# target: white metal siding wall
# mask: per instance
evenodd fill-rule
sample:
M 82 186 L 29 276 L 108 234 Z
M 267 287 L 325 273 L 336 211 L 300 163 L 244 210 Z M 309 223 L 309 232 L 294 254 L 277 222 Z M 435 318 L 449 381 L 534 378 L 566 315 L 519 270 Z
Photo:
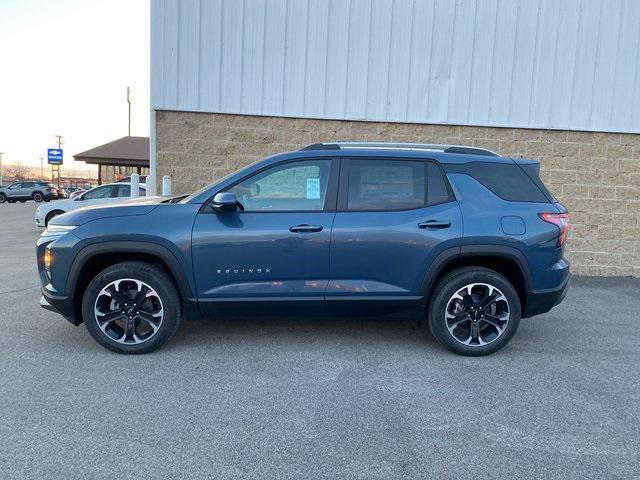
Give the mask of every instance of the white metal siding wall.
M 640 0 L 152 0 L 152 104 L 159 109 L 324 118 L 609 131 L 640 132 Z

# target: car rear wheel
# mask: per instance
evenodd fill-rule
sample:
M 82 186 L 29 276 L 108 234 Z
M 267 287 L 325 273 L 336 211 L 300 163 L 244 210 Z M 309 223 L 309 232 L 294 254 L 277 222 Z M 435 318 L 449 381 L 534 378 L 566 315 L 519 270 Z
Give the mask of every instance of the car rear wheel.
M 50 221 L 55 217 L 65 213 L 64 211 L 58 210 L 54 210 L 47 214 L 47 215 L 45 218 L 45 227 L 47 227 Z
M 82 307 L 83 319 L 88 330 L 95 340 L 103 346 L 115 352 L 126 354 L 139 354 L 151 352 L 165 343 L 177 329 L 180 321 L 180 299 L 173 281 L 164 271 L 150 264 L 142 262 L 123 262 L 107 268 L 94 277 L 87 287 L 83 296 Z
M 517 331 L 521 314 L 520 300 L 514 287 L 505 277 L 492 270 L 480 267 L 465 267 L 453 271 L 444 276 L 437 284 L 428 311 L 429 326 L 432 333 L 439 342 L 454 352 L 462 355 L 477 356 L 490 354 L 505 346 Z
M 41 202 L 45 199 L 44 198 L 43 194 L 39 192 L 36 192 L 32 194 L 32 199 L 37 202 Z

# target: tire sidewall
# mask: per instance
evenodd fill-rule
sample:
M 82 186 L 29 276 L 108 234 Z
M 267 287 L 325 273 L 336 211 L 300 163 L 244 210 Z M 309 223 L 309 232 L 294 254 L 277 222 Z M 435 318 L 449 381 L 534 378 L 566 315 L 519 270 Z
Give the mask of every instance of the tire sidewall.
M 87 329 L 94 339 L 103 346 L 118 353 L 133 354 L 148 353 L 158 348 L 166 342 L 178 328 L 181 312 L 179 296 L 172 279 L 160 269 L 149 264 L 141 262 L 125 262 L 105 269 L 94 277 L 85 290 L 82 301 L 82 316 Z M 139 280 L 151 286 L 159 295 L 163 305 L 164 315 L 159 331 L 147 341 L 134 345 L 121 344 L 114 341 L 101 331 L 95 318 L 94 309 L 95 300 L 100 291 L 112 281 L 127 278 Z
M 506 278 L 494 271 L 480 268 L 476 270 L 467 270 L 456 275 L 456 271 L 446 276 L 438 285 L 434 298 L 429 307 L 429 328 L 437 340 L 446 347 L 456 353 L 469 356 L 480 356 L 490 354 L 504 347 L 511 339 L 518 329 L 521 315 L 521 303 L 516 290 Z M 448 302 L 453 295 L 462 288 L 470 283 L 485 283 L 493 286 L 502 292 L 507 299 L 510 310 L 510 318 L 505 331 L 498 339 L 486 345 L 480 346 L 471 346 L 463 345 L 452 337 L 447 328 L 445 318 L 445 312 Z

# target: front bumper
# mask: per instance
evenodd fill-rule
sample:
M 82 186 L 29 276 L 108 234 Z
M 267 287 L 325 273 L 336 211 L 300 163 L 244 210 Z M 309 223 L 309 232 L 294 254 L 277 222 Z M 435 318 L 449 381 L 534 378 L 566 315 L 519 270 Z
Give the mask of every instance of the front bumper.
M 545 313 L 547 312 L 557 305 L 562 302 L 568 292 L 571 276 L 569 273 L 562 284 L 556 288 L 543 290 L 531 291 L 527 293 L 525 304 L 522 315 L 523 318 L 529 317 Z
M 73 299 L 66 296 L 57 296 L 53 295 L 43 286 L 41 290 L 42 295 L 39 302 L 40 306 L 46 310 L 62 315 L 69 322 L 76 326 L 82 323 L 82 320 L 76 318 L 74 308 Z

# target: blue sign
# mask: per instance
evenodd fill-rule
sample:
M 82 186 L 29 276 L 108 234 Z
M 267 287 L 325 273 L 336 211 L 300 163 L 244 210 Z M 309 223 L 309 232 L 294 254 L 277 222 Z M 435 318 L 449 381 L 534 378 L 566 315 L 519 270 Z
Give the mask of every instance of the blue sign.
M 63 149 L 59 149 L 49 148 L 47 151 L 48 163 L 51 164 L 55 164 L 59 165 L 63 163 Z

